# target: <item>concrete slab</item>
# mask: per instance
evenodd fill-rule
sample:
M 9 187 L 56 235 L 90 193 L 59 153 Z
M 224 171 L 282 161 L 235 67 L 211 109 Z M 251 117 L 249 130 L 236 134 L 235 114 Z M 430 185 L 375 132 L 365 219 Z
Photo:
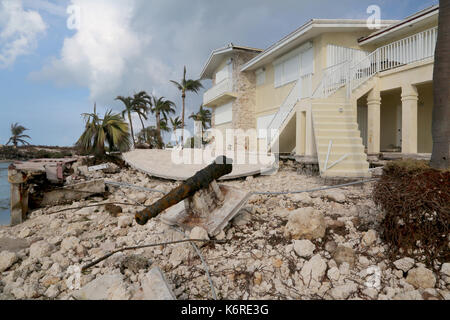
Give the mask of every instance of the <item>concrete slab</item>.
M 172 159 L 172 152 L 178 152 L 171 150 L 138 150 L 140 149 L 123 154 L 124 161 L 133 168 L 139 171 L 154 177 L 171 180 L 184 181 L 191 177 L 197 172 L 208 166 L 217 157 L 212 157 L 211 161 L 198 164 L 181 164 L 175 163 Z M 250 164 L 248 160 L 245 165 L 236 160 L 240 157 L 247 159 L 250 154 L 241 154 L 233 156 L 225 155 L 233 159 L 233 171 L 229 174 L 218 180 L 229 180 L 258 175 L 262 173 L 268 172 L 274 169 L 275 159 L 273 156 L 269 157 L 265 155 L 255 154 L 257 159 L 263 158 L 264 163 L 258 160 L 258 164 Z M 194 149 L 184 149 L 187 154 Z M 192 155 L 190 163 L 195 163 Z M 268 164 L 265 164 L 266 160 Z
M 106 190 L 105 183 L 103 179 L 98 179 L 67 186 L 60 189 L 53 190 L 49 192 L 45 193 L 42 201 L 40 205 L 44 207 L 47 206 L 59 205 L 81 200 L 90 196 L 97 194 L 103 194 Z
M 193 217 L 186 209 L 186 202 L 181 202 L 165 211 L 165 212 L 161 214 L 161 221 L 169 225 L 177 225 L 186 230 L 190 230 L 195 227 L 201 227 L 207 231 L 210 236 L 215 236 L 221 232 L 224 228 L 237 214 L 246 203 L 251 195 L 252 194 L 241 189 L 223 185 L 219 185 L 221 191 L 224 197 L 224 199 L 221 206 L 213 210 L 206 215 L 199 217 Z

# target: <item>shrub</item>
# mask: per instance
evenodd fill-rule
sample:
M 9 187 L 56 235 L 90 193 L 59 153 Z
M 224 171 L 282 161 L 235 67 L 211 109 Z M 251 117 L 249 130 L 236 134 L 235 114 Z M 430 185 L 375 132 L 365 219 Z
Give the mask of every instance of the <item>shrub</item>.
M 389 163 L 384 169 L 383 175 L 374 188 L 373 200 L 386 213 L 382 224 L 384 240 L 389 244 L 391 256 L 406 255 L 414 258 L 429 265 L 436 259 L 445 262 L 450 260 L 449 239 L 450 211 L 450 170 L 433 170 L 425 161 L 405 160 Z

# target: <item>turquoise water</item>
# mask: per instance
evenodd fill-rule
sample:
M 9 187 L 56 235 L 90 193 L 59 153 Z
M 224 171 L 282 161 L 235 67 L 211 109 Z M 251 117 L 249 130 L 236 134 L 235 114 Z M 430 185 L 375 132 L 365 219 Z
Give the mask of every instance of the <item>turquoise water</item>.
M 9 225 L 10 221 L 10 214 L 9 203 L 10 189 L 7 177 L 8 173 L 7 169 L 10 163 L 0 163 L 0 225 Z

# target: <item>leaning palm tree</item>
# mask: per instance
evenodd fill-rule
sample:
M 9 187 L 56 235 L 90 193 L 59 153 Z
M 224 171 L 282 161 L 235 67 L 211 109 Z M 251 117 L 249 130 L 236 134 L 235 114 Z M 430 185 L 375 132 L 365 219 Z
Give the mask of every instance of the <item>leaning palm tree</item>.
M 106 152 L 106 147 L 108 147 L 110 151 L 119 151 L 123 152 L 129 150 L 130 146 L 129 131 L 129 126 L 120 114 L 113 114 L 111 110 L 107 111 L 103 119 L 100 118 L 96 111 L 96 106 L 94 106 L 94 113 L 86 113 L 82 114 L 86 122 L 85 130 L 75 145 L 82 149 L 82 151 L 100 156 L 104 156 Z
M 163 97 L 157 98 L 156 96 L 152 96 L 151 99 L 152 103 L 151 112 L 155 114 L 156 124 L 156 128 L 159 138 L 160 144 L 160 148 L 162 148 L 162 144 L 161 129 L 163 123 L 167 128 L 167 121 L 168 117 L 171 113 L 175 113 L 175 108 L 174 110 L 175 105 L 171 100 L 167 100 Z
M 134 146 L 135 144 L 135 140 L 133 126 L 131 114 L 135 112 L 135 105 L 132 97 L 129 97 L 119 96 L 114 100 L 118 100 L 120 101 L 124 104 L 125 108 L 122 112 L 122 116 L 124 119 L 126 114 L 127 115 L 130 127 L 131 132 L 131 136 L 133 144 Z
M 13 144 L 16 149 L 19 143 L 23 145 L 29 145 L 31 144 L 24 139 L 32 139 L 27 135 L 22 134 L 29 129 L 26 128 L 22 126 L 17 123 L 13 124 L 11 124 L 11 133 L 12 135 L 6 144 L 7 146 L 11 143 Z
M 151 104 L 151 100 L 148 99 L 148 95 L 145 91 L 141 91 L 140 93 L 134 94 L 132 103 L 134 112 L 137 113 L 138 116 L 142 125 L 142 129 L 145 129 L 145 126 L 143 120 L 148 120 L 147 116 L 150 111 L 152 105 Z
M 445 169 L 450 168 L 450 85 L 449 87 L 450 79 L 450 0 L 440 0 L 439 15 L 438 35 L 435 55 L 434 74 L 433 84 L 434 90 L 434 103 L 432 121 L 433 151 L 430 164 L 433 168 L 440 169 Z
M 181 91 L 182 97 L 182 125 L 181 129 L 184 129 L 185 125 L 185 104 L 186 92 L 191 92 L 198 93 L 201 88 L 203 88 L 203 86 L 200 81 L 201 80 L 186 80 L 186 67 L 185 65 L 184 70 L 183 78 L 180 83 L 172 80 L 170 81 L 176 86 L 179 91 Z M 184 134 L 182 131 L 182 135 L 181 137 L 182 145 L 184 142 Z

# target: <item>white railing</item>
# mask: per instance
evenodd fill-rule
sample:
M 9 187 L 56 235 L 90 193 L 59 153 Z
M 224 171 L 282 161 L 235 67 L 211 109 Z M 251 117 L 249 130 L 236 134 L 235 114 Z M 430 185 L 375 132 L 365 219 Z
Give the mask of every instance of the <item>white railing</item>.
M 267 136 L 268 148 L 270 149 L 272 142 L 278 138 L 279 132 L 284 123 L 289 115 L 292 111 L 299 99 L 302 81 L 298 80 L 281 106 L 271 122 L 267 128 Z
M 225 93 L 234 91 L 233 90 L 232 85 L 233 83 L 231 78 L 229 78 L 222 81 L 214 86 L 210 89 L 205 92 L 203 98 L 203 104 L 207 104 Z
M 378 73 L 384 71 L 432 57 L 433 58 L 436 44 L 438 27 L 436 27 L 392 43 L 377 49 L 366 57 L 356 62 L 347 61 L 324 70 L 324 74 L 322 80 L 312 96 L 315 98 L 326 98 L 344 86 L 347 86 L 347 96 L 349 97 L 350 93 Z
M 350 67 L 350 61 L 345 61 L 333 66 L 325 69 L 320 83 L 313 94 L 313 98 L 325 98 L 329 96 L 338 90 L 342 87 L 347 83 L 349 69 Z
M 434 56 L 438 28 L 436 27 L 422 32 L 379 48 L 363 59 L 352 66 L 350 71 L 351 91 L 357 88 L 362 84 L 377 73 L 429 58 Z

